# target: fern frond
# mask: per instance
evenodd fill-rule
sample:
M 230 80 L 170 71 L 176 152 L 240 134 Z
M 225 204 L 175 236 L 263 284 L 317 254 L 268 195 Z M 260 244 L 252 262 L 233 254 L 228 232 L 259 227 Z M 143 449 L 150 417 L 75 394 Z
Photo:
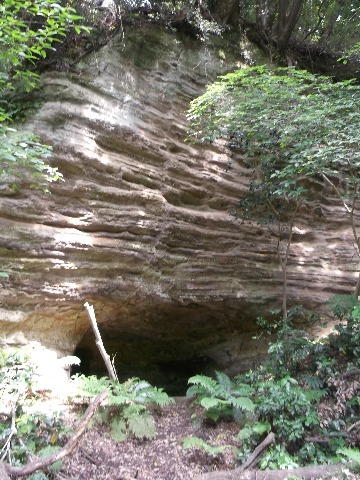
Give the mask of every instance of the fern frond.
M 254 410 L 255 406 L 251 399 L 247 397 L 230 397 L 229 402 L 233 407 L 251 412 L 252 411 Z
M 141 415 L 146 411 L 146 407 L 140 404 L 135 404 L 135 403 L 127 406 L 122 410 L 122 414 L 125 419 L 127 419 L 133 416 Z
M 202 387 L 204 390 L 212 395 L 216 395 L 218 390 L 218 385 L 217 381 L 210 377 L 203 375 L 196 375 L 190 378 L 189 377 L 188 383 L 190 384 L 194 384 Z
M 79 385 L 80 394 L 90 396 L 95 396 L 102 392 L 106 390 L 110 391 L 112 384 L 111 380 L 107 377 L 103 377 L 99 378 L 93 375 L 87 377 L 83 375 L 79 375 L 76 379 Z
M 344 456 L 351 461 L 355 463 L 357 467 L 360 467 L 360 450 L 356 448 L 348 448 L 345 447 L 337 449 L 336 453 Z
M 305 374 L 301 376 L 301 380 L 308 386 L 313 389 L 315 389 L 322 388 L 324 385 L 324 381 L 321 379 L 316 375 L 309 374 Z
M 121 417 L 117 416 L 112 420 L 111 425 L 111 435 L 113 439 L 117 442 L 121 442 L 125 440 L 127 435 L 126 434 L 127 426 L 126 428 L 126 423 Z
M 241 383 L 236 383 L 233 388 L 231 392 L 232 396 L 248 396 L 248 397 L 254 394 L 255 393 L 255 389 L 249 385 Z
M 164 392 L 162 388 L 152 387 L 150 384 L 148 387 L 144 388 L 137 392 L 136 397 L 136 401 L 142 403 L 150 403 L 161 406 L 165 406 L 175 402 L 175 401 Z
M 187 389 L 186 393 L 186 397 L 188 398 L 192 398 L 197 396 L 200 394 L 204 393 L 203 388 L 198 385 L 193 385 Z
M 207 453 L 213 456 L 224 453 L 226 449 L 232 447 L 229 445 L 217 446 L 213 446 L 208 444 L 203 440 L 201 438 L 193 436 L 188 436 L 190 437 L 186 437 L 183 441 L 183 448 L 200 448 L 206 452 Z
M 128 395 L 113 395 L 113 394 L 109 396 L 109 400 L 108 401 L 110 406 L 119 406 L 126 405 L 133 402 L 130 396 Z
M 171 397 L 161 388 L 153 387 L 154 393 L 154 397 L 152 401 L 155 404 L 161 406 L 166 406 L 175 403 L 175 400 Z
M 221 400 L 217 398 L 211 397 L 205 397 L 200 400 L 200 405 L 207 410 L 219 406 L 219 405 L 221 402 Z
M 155 419 L 151 415 L 146 412 L 140 415 L 134 415 L 129 417 L 127 421 L 129 430 L 135 437 L 140 439 L 144 438 L 151 439 L 155 437 L 156 433 Z
M 218 371 L 215 372 L 218 385 L 219 389 L 218 390 L 218 395 L 224 398 L 228 398 L 230 395 L 231 389 L 232 391 L 233 384 L 231 380 L 228 375 L 227 376 L 224 372 Z

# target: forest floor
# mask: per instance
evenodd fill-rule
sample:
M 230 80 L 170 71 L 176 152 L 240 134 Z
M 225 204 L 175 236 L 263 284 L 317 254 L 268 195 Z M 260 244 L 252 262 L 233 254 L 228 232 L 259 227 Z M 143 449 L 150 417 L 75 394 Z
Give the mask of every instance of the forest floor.
M 229 470 L 235 468 L 236 464 L 231 447 L 223 454 L 212 456 L 198 449 L 184 449 L 181 444 L 186 436 L 194 435 L 213 445 L 218 446 L 228 444 L 236 447 L 235 435 L 239 432 L 239 425 L 234 422 L 221 422 L 217 425 L 204 422 L 194 422 L 191 418 L 191 410 L 186 398 L 178 397 L 175 404 L 154 411 L 157 432 L 155 438 L 151 440 L 142 440 L 130 438 L 118 443 L 112 438 L 109 427 L 105 424 L 96 426 L 88 430 L 83 436 L 79 445 L 70 456 L 63 461 L 62 474 L 71 479 L 89 480 L 190 480 L 202 473 L 217 470 Z

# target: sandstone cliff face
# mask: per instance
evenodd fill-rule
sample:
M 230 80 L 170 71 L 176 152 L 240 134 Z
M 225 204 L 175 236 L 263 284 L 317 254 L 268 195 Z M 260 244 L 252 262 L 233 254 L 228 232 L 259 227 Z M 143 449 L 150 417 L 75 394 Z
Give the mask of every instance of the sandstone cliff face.
M 30 122 L 42 140 L 52 145 L 55 153 L 52 163 L 62 171 L 66 182 L 52 186 L 50 195 L 23 187 L 17 195 L 3 185 L 1 199 L 0 269 L 10 272 L 10 279 L 1 281 L 0 332 L 3 345 L 18 345 L 34 341 L 61 354 L 72 354 L 77 346 L 86 370 L 101 371 L 102 363 L 97 356 L 83 304 L 86 300 L 94 306 L 108 352 L 115 354 L 120 375 L 140 374 L 148 370 L 171 379 L 179 369 L 186 375 L 216 367 L 234 370 L 252 364 L 264 351 L 264 343 L 251 341 L 254 317 L 281 303 L 281 275 L 275 255 L 276 239 L 268 229 L 241 223 L 227 213 L 248 186 L 247 171 L 239 159 L 231 159 L 220 149 L 184 144 L 186 133 L 185 111 L 190 100 L 202 93 L 206 84 L 221 72 L 232 69 L 242 58 L 226 51 L 226 64 L 217 56 L 215 48 L 170 33 L 144 28 L 115 38 L 101 50 L 86 57 L 72 73 L 51 72 L 44 76 L 44 103 Z M 349 293 L 354 288 L 356 263 L 346 216 L 333 197 L 321 185 L 322 205 L 311 202 L 305 205 L 297 223 L 289 268 L 289 300 L 311 306 L 321 306 L 332 293 Z

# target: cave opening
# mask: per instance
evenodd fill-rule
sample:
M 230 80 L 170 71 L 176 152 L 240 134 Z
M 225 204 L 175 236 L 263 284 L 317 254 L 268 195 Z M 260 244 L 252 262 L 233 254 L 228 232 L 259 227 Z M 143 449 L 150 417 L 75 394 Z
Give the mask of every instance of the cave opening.
M 214 362 L 209 358 L 205 356 L 197 356 L 189 358 L 175 359 L 170 358 L 159 361 L 154 360 L 145 363 L 141 357 L 135 361 L 133 358 L 130 363 L 125 366 L 116 360 L 115 356 L 114 362 L 119 381 L 123 382 L 130 378 L 135 377 L 148 381 L 151 385 L 164 389 L 167 394 L 171 396 L 185 396 L 188 388 L 188 379 L 194 375 L 199 374 L 211 375 L 215 369 Z M 71 374 L 95 375 L 99 377 L 108 375 L 104 362 L 99 353 L 94 348 L 80 344 L 76 348 L 73 354 L 80 359 L 80 365 L 74 365 L 71 370 Z
M 147 381 L 155 387 L 162 388 L 171 396 L 184 396 L 188 388 L 188 378 L 198 374 L 213 376 L 217 369 L 233 375 L 253 367 L 253 361 L 258 359 L 264 349 L 260 341 L 253 342 L 254 328 L 253 316 L 250 308 L 245 308 L 240 312 L 237 300 L 204 305 L 191 302 L 186 304 L 170 303 L 163 304 L 150 300 L 146 303 L 135 298 L 132 303 L 123 304 L 116 302 L 109 309 L 99 305 L 96 310 L 102 313 L 98 315 L 99 329 L 105 349 L 113 361 L 120 383 L 134 377 Z M 71 373 L 81 373 L 86 375 L 107 376 L 108 372 L 95 342 L 95 335 L 89 325 L 78 343 L 73 354 L 81 360 L 80 366 L 72 369 Z

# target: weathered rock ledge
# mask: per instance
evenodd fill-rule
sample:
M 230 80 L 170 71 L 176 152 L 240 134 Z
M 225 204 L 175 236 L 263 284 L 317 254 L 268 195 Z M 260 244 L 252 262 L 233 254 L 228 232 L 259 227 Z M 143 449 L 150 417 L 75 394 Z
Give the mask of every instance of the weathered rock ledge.
M 37 134 L 54 148 L 53 164 L 63 172 L 65 182 L 52 186 L 50 195 L 23 187 L 17 195 L 4 188 L 0 191 L 0 269 L 10 272 L 10 279 L 1 281 L 0 330 L 3 345 L 18 344 L 35 340 L 61 354 L 72 354 L 78 344 L 91 371 L 103 369 L 94 352 L 93 338 L 83 306 L 85 300 L 93 304 L 109 351 L 115 353 L 119 372 L 124 375 L 135 374 L 152 365 L 154 371 L 169 377 L 178 369 L 192 375 L 194 368 L 206 371 L 206 366 L 235 369 L 255 363 L 265 346 L 251 341 L 254 317 L 281 303 L 281 277 L 274 253 L 276 241 L 269 230 L 239 222 L 227 213 L 248 186 L 247 172 L 240 160 L 231 159 L 220 149 L 185 144 L 186 128 L 185 111 L 190 100 L 202 92 L 207 82 L 217 74 L 234 67 L 242 58 L 226 51 L 227 63 L 218 58 L 215 48 L 168 33 L 147 29 L 114 38 L 107 46 L 84 59 L 76 73 L 51 72 L 44 76 L 44 104 L 31 120 Z M 289 267 L 289 301 L 310 306 L 323 306 L 330 294 L 351 292 L 355 284 L 356 266 L 350 231 L 343 210 L 321 185 L 323 200 L 321 208 L 314 203 L 306 205 L 297 224 Z

